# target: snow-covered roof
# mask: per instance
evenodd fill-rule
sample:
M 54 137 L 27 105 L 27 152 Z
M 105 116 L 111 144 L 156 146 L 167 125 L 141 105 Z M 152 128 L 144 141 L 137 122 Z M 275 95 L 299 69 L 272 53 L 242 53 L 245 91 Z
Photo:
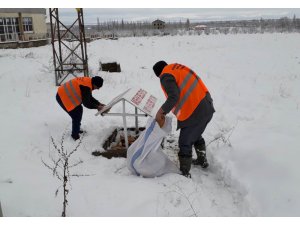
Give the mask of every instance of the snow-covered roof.
M 154 21 L 153 20 L 152 24 L 155 23 L 161 23 L 165 24 L 165 22 L 161 20 L 158 19 Z

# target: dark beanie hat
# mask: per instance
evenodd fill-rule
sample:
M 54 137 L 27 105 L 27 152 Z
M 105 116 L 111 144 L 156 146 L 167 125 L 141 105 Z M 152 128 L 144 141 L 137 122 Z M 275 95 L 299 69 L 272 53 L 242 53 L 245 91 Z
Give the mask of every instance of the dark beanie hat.
M 92 78 L 92 84 L 100 88 L 101 86 L 102 88 L 103 83 L 103 79 L 101 77 L 97 76 L 93 77 Z
M 158 61 L 153 67 L 154 73 L 157 74 L 155 75 L 159 77 L 161 74 L 164 68 L 164 67 L 168 65 L 165 61 Z

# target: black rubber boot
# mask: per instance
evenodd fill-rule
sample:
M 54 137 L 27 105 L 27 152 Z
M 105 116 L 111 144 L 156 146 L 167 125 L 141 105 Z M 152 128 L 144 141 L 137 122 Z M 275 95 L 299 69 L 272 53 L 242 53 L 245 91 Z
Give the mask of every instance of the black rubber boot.
M 179 155 L 180 169 L 181 173 L 182 171 L 182 175 L 188 178 L 191 178 L 191 174 L 189 172 L 191 168 L 192 158 L 190 157 L 180 157 Z
M 77 140 L 80 138 L 79 134 L 72 134 L 71 136 L 75 142 Z
M 192 161 L 193 165 L 199 165 L 203 168 L 207 168 L 209 165 L 207 161 L 206 154 L 206 149 L 205 142 L 204 144 L 196 145 L 195 146 L 196 153 L 197 155 L 197 159 Z

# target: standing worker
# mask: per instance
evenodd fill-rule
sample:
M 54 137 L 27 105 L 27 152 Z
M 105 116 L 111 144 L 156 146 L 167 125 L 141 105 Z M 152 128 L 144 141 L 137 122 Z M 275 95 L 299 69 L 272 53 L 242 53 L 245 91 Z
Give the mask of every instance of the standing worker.
M 191 178 L 190 171 L 192 162 L 195 165 L 199 165 L 203 168 L 207 168 L 209 165 L 207 161 L 205 141 L 202 136 L 203 133 L 207 125 L 212 118 L 214 112 L 213 101 L 207 88 L 195 72 L 186 66 L 176 63 L 168 65 L 165 61 L 158 61 L 153 67 L 154 72 L 160 79 L 162 89 L 167 98 L 165 102 L 158 111 L 156 115 L 156 121 L 162 126 L 165 119 L 165 115 L 172 111 L 177 118 L 177 129 L 180 129 L 179 142 L 179 154 L 178 152 L 181 173 L 185 176 Z M 197 159 L 192 161 L 192 147 L 193 145 L 197 155 Z
M 96 100 L 92 95 L 92 91 L 96 89 L 100 89 L 103 84 L 103 80 L 100 76 L 96 76 L 92 78 L 86 77 L 78 77 L 71 80 L 67 82 L 59 87 L 57 92 L 56 99 L 59 104 L 69 115 L 72 119 L 72 132 L 71 137 L 75 140 L 80 138 L 79 134 L 84 132 L 80 129 L 83 111 L 82 103 L 86 108 L 92 109 L 96 109 L 100 111 L 105 105 Z

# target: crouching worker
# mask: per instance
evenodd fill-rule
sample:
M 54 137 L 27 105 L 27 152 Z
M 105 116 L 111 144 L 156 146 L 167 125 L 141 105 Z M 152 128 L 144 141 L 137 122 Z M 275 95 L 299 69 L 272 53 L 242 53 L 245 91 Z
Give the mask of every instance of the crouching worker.
M 166 115 L 172 110 L 177 118 L 177 129 L 180 129 L 179 142 L 179 155 L 180 169 L 183 175 L 187 177 L 191 177 L 190 172 L 192 161 L 192 147 L 194 146 L 198 158 L 192 164 L 199 165 L 203 168 L 207 168 L 209 164 L 208 164 L 206 156 L 206 149 L 205 142 L 202 135 L 207 125 L 212 118 L 214 112 L 213 101 L 207 88 L 197 74 L 187 67 L 178 63 L 168 65 L 165 61 L 158 61 L 153 67 L 156 76 L 160 78 L 161 86 L 167 98 L 165 102 L 156 114 L 156 121 L 162 125 Z
M 96 100 L 92 95 L 92 90 L 97 90 L 101 88 L 103 84 L 103 80 L 100 76 L 96 76 L 92 78 L 86 77 L 78 77 L 71 80 L 65 83 L 59 87 L 57 92 L 56 99 L 58 103 L 63 109 L 63 110 L 67 112 L 72 119 L 72 132 L 71 137 L 75 140 L 80 138 L 79 134 L 84 132 L 80 128 L 82 119 L 83 109 L 82 104 L 87 108 L 92 109 L 96 109 L 100 111 L 105 105 Z

